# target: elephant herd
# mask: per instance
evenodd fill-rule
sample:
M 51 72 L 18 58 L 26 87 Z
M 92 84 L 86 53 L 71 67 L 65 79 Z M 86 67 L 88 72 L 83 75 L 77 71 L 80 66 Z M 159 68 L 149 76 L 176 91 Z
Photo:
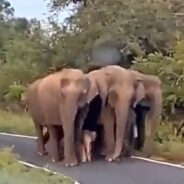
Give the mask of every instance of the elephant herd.
M 48 152 L 53 162 L 61 160 L 61 155 L 63 155 L 66 166 L 73 166 L 77 165 L 81 162 L 91 162 L 96 150 L 110 162 L 115 161 L 124 156 L 130 155 L 134 149 L 143 149 L 153 144 L 157 123 L 159 117 L 161 112 L 162 100 L 161 82 L 156 76 L 143 74 L 137 71 L 127 69 L 114 65 L 110 65 L 105 67 L 87 72 L 84 72 L 78 69 L 69 68 L 65 68 L 57 72 L 48 75 L 33 82 L 28 88 L 26 98 L 29 112 L 33 120 L 37 137 L 37 151 L 39 155 L 44 155 Z M 47 141 L 49 146 L 46 147 Z

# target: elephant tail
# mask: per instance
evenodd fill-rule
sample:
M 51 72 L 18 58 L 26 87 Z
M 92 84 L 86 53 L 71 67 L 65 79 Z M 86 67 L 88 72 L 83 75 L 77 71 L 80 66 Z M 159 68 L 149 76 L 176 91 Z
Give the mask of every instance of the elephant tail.
M 180 132 L 181 132 L 182 127 L 184 126 L 184 122 L 182 123 L 181 124 L 178 129 L 177 132 L 176 136 L 178 137 Z

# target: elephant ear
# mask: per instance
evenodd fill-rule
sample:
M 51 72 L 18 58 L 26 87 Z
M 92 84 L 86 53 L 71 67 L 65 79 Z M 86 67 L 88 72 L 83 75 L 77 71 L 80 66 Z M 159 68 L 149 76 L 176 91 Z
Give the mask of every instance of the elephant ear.
M 96 80 L 91 80 L 90 83 L 90 87 L 88 91 L 87 98 L 87 103 L 89 104 L 99 93 L 97 84 Z
M 66 78 L 62 78 L 64 79 L 61 79 L 60 84 L 60 89 L 62 97 L 65 97 L 65 89 L 68 85 L 69 87 L 70 81 L 71 83 L 70 79 Z
M 91 83 L 88 77 L 84 77 L 86 78 L 83 78 L 76 80 L 76 86 L 80 89 L 81 93 L 79 97 L 78 105 L 81 107 L 83 107 L 87 102 L 87 96 L 90 89 Z
M 143 99 L 145 98 L 145 90 L 144 85 L 142 79 L 138 78 L 134 81 L 134 88 L 135 92 L 133 104 L 134 109 L 138 103 Z
M 118 96 L 117 92 L 113 89 L 111 91 L 110 89 L 107 99 L 108 104 L 112 107 L 114 107 L 116 103 L 118 100 Z

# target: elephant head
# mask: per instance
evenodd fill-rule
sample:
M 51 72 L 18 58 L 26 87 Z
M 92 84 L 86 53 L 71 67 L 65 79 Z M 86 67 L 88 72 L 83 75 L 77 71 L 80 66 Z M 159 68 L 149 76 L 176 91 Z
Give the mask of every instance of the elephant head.
M 80 107 L 82 107 L 86 104 L 87 100 L 88 92 L 91 86 L 91 83 L 89 79 L 86 75 L 81 76 L 83 77 L 75 78 L 62 78 L 60 82 L 60 86 L 61 94 L 63 98 L 64 99 L 68 97 L 68 92 L 70 92 L 72 93 L 72 91 L 75 92 L 73 95 L 77 101 L 77 105 Z M 70 95 L 72 96 L 72 94 Z

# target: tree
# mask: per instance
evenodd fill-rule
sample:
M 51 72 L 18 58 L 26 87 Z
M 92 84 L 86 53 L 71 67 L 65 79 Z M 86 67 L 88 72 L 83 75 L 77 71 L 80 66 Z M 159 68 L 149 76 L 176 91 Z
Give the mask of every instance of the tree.
M 70 54 L 73 59 L 73 57 L 77 60 L 76 56 L 82 55 L 87 52 L 90 53 L 94 46 L 96 40 L 107 37 L 110 37 L 114 39 L 120 39 L 123 41 L 134 42 L 138 43 L 139 37 L 146 36 L 151 44 L 159 51 L 166 53 L 170 52 L 170 49 L 175 45 L 177 38 L 182 39 L 181 33 L 184 27 L 183 21 L 184 16 L 177 16 L 181 11 L 184 6 L 184 2 L 181 0 L 174 1 L 170 0 L 165 1 L 157 0 L 143 0 L 139 1 L 133 0 L 124 0 L 126 1 L 119 0 L 107 1 L 99 0 L 91 1 L 89 0 L 86 7 L 82 6 L 79 1 L 78 6 L 74 6 L 75 12 L 66 20 L 69 32 L 72 32 L 72 40 L 75 40 L 75 44 L 81 49 L 75 57 Z M 66 6 L 70 6 L 73 2 L 72 0 L 50 0 L 50 7 L 53 12 L 57 12 L 66 7 Z M 67 48 L 73 47 L 72 43 L 65 43 L 69 45 Z M 88 60 L 88 54 L 84 60 Z M 71 58 L 68 55 L 67 58 Z

